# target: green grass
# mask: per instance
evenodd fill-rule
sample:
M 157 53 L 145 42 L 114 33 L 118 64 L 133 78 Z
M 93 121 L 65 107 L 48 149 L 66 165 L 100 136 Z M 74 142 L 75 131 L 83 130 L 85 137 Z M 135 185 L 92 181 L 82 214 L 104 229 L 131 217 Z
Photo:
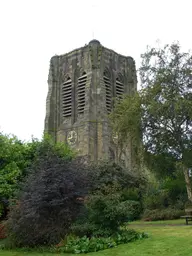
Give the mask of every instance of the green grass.
M 130 227 L 135 229 L 139 231 L 145 231 L 151 236 L 147 239 L 141 240 L 133 242 L 128 244 L 120 245 L 116 248 L 106 250 L 95 253 L 81 254 L 83 256 L 131 256 L 166 256 L 192 256 L 192 225 L 187 226 L 185 225 L 176 225 L 179 224 L 184 224 L 184 220 L 172 220 L 170 221 L 143 222 L 136 221 L 131 224 L 130 223 Z M 32 256 L 51 256 L 49 255 L 57 256 L 61 254 L 42 253 L 36 252 L 25 252 L 17 250 L 4 250 L 0 251 L 0 256 L 23 256 L 27 255 Z M 62 254 L 67 256 L 71 256 L 75 254 Z M 154 226 L 150 224 L 155 224 Z

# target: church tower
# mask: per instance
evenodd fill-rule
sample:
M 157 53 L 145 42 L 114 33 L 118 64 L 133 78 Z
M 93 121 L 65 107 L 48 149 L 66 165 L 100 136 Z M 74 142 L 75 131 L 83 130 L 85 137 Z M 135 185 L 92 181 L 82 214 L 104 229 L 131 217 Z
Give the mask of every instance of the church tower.
M 116 145 L 115 140 L 112 135 L 108 120 L 108 115 L 113 109 L 114 98 L 120 98 L 125 94 L 133 94 L 137 89 L 137 84 L 135 63 L 132 57 L 126 57 L 104 47 L 96 40 L 92 40 L 88 45 L 63 55 L 51 57 L 48 81 L 48 92 L 46 104 L 45 132 L 51 134 L 56 141 L 66 142 L 77 151 L 80 156 L 85 156 L 90 161 L 97 161 L 100 159 L 116 159 Z M 128 141 L 128 149 L 125 158 L 129 167 L 132 167 L 133 163 L 131 145 Z

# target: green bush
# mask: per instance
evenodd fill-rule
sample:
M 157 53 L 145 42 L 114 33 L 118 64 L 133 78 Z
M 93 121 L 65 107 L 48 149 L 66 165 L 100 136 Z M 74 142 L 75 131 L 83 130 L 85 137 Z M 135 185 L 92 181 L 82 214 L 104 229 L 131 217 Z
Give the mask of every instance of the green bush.
M 129 210 L 127 214 L 127 217 L 128 221 L 132 221 L 140 218 L 141 212 L 142 214 L 142 210 L 141 203 L 138 201 L 128 200 L 126 201 L 125 201 Z
M 187 194 L 185 182 L 184 177 L 182 172 L 177 171 L 176 175 L 174 178 L 168 177 L 163 181 L 163 188 L 167 190 L 168 192 L 169 204 L 171 205 L 175 205 L 177 208 L 184 209 L 185 206 L 184 205 L 187 200 Z
M 140 189 L 138 188 L 127 188 L 122 191 L 122 196 L 124 200 L 139 201 L 141 200 L 141 193 L 142 193 Z
M 158 209 L 162 209 L 168 207 L 169 203 L 169 197 L 168 192 L 166 189 L 162 189 L 161 184 L 150 184 L 149 183 L 148 188 L 144 196 L 143 197 L 143 205 L 144 209 L 150 209 L 148 210 Z
M 84 199 L 85 207 L 82 212 L 81 216 L 79 216 L 77 221 L 72 225 L 71 229 L 71 233 L 81 237 L 85 236 L 90 237 L 94 236 L 99 237 L 107 237 L 114 233 L 118 231 L 120 226 L 124 224 L 125 222 L 137 219 L 142 211 L 141 203 L 139 202 L 140 196 L 140 190 L 139 186 L 144 183 L 143 179 L 133 174 L 127 170 L 116 164 L 112 163 L 103 162 L 98 165 L 93 165 L 89 166 L 89 173 L 91 176 L 91 189 L 89 195 Z
M 138 217 L 141 211 L 141 207 L 139 202 L 135 201 L 131 201 L 129 200 L 123 201 L 123 199 L 121 191 L 121 187 L 118 185 L 114 185 L 112 186 L 103 186 L 102 191 L 98 191 L 93 194 L 89 196 L 85 202 L 88 209 L 88 216 L 89 222 L 94 224 L 100 232 L 112 233 L 117 231 L 121 225 L 128 221 L 132 220 Z
M 144 211 L 144 213 L 142 217 L 143 220 L 149 221 L 164 220 L 168 220 L 177 219 L 184 214 L 184 211 L 179 209 L 167 208 L 165 209 L 160 209 L 148 210 L 148 209 Z
M 84 221 L 86 222 L 80 222 L 78 221 L 72 225 L 70 230 L 72 231 L 70 232 L 76 236 L 81 237 L 85 236 L 90 237 L 92 237 L 97 231 L 97 226 L 92 223 L 87 222 L 87 220 Z
M 118 231 L 120 226 L 124 223 L 131 220 L 138 218 L 142 210 L 141 205 L 139 201 L 140 195 L 141 186 L 145 184 L 145 180 L 141 177 L 129 171 L 114 163 L 104 162 L 97 165 L 89 166 L 89 171 L 91 174 L 92 186 L 89 194 L 85 200 L 85 205 L 87 209 L 87 221 L 82 221 L 82 226 L 86 222 L 92 225 L 85 225 L 88 227 L 94 227 L 94 231 L 91 235 L 104 236 L 108 236 L 108 235 Z M 86 235 L 92 232 L 88 229 L 87 228 Z M 77 232 L 78 236 L 80 233 L 82 236 L 82 232 Z
M 101 162 L 101 163 L 97 165 L 93 165 L 89 166 L 89 169 L 92 176 L 92 182 L 93 186 L 92 188 L 92 192 L 98 191 L 102 191 L 103 187 L 105 188 L 107 186 L 112 186 L 117 184 L 121 186 L 121 191 L 123 190 L 138 189 L 137 193 L 141 188 L 146 186 L 146 180 L 141 176 L 128 170 L 117 164 L 113 162 Z
M 16 136 L 11 135 L 7 135 L 0 132 L 0 215 L 0 219 L 5 219 L 9 210 L 9 204 L 15 197 L 17 193 L 21 188 L 21 183 L 29 174 L 30 166 L 35 163 L 43 156 L 48 158 L 50 155 L 59 157 L 66 160 L 71 160 L 75 154 L 70 148 L 67 144 L 61 143 L 55 143 L 49 135 L 44 135 L 41 141 L 33 138 L 31 142 L 23 142 L 19 140 Z
M 157 180 L 157 178 L 152 176 L 148 177 L 149 181 L 142 199 L 143 201 L 143 207 L 144 209 L 153 210 L 155 209 L 174 208 L 183 210 L 185 207 L 185 203 L 187 200 L 187 195 L 184 177 L 182 172 L 179 170 L 174 170 L 174 175 L 163 177 L 162 178 Z
M 144 233 L 139 233 L 133 230 L 123 230 L 109 237 L 93 237 L 89 238 L 86 236 L 80 238 L 78 237 L 69 236 L 64 240 L 57 246 L 57 251 L 59 252 L 76 253 L 74 254 L 83 253 L 94 252 L 114 247 L 120 244 L 127 243 L 133 241 L 137 239 L 141 239 L 146 237 L 148 236 Z
M 163 209 L 161 210 L 168 208 L 182 210 L 185 208 L 185 203 L 187 199 L 186 189 L 184 183 L 183 177 L 181 177 L 180 173 L 175 177 L 168 177 L 163 180 L 149 183 L 145 193 L 144 192 L 143 201 L 143 208 L 148 210 Z
M 0 221 L 6 219 L 7 214 L 9 210 L 9 201 L 8 200 L 4 198 L 0 198 Z

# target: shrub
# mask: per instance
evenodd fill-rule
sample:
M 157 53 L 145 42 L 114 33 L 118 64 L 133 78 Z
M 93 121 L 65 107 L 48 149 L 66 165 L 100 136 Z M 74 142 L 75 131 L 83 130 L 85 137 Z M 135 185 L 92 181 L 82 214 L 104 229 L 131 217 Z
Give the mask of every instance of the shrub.
M 0 198 L 0 220 L 2 220 L 6 219 L 8 211 L 9 211 L 9 201 L 8 200 L 4 198 Z
M 129 219 L 133 219 L 139 212 L 139 202 L 125 200 L 122 194 L 123 189 L 128 188 L 139 187 L 141 178 L 134 175 L 115 164 L 104 164 L 97 166 L 83 166 L 78 160 L 71 162 L 58 157 L 54 154 L 50 153 L 44 153 L 43 149 L 42 152 L 29 171 L 29 175 L 23 188 L 22 192 L 16 205 L 12 208 L 8 222 L 8 232 L 10 240 L 17 246 L 30 246 L 30 247 L 57 243 L 61 238 L 66 236 L 70 231 L 81 236 L 86 235 L 90 237 L 94 235 L 101 236 L 107 236 L 119 230 L 120 226 Z M 82 224 L 86 227 L 80 229 Z
M 58 243 L 58 241 L 68 233 L 71 225 L 75 220 L 79 214 L 83 201 L 81 200 L 87 193 L 88 181 L 85 168 L 77 162 L 67 162 L 55 156 L 51 156 L 39 159 L 38 164 L 33 166 L 24 186 L 17 205 L 11 210 L 8 222 L 8 234 L 10 238 L 16 246 L 34 246 Z
M 122 191 L 122 195 L 124 199 L 124 200 L 139 201 L 141 200 L 141 194 L 142 194 L 140 189 L 138 188 L 127 188 Z
M 30 158 L 32 163 L 36 161 L 37 161 L 43 157 L 44 159 L 47 158 L 51 157 L 56 156 L 63 159 L 68 160 L 72 160 L 70 159 L 74 158 L 75 154 L 68 145 L 62 142 L 59 142 L 55 143 L 53 139 L 50 135 L 46 134 L 45 133 L 41 141 L 36 140 L 38 139 L 33 139 L 32 142 L 27 144 L 28 148 L 28 154 L 26 158 Z
M 142 214 L 142 210 L 141 203 L 138 201 L 128 200 L 126 201 L 127 205 L 127 206 L 129 210 L 127 214 L 127 217 L 128 221 L 132 221 L 137 219 L 140 218 L 141 212 Z
M 5 225 L 2 221 L 0 224 L 0 239 L 2 239 L 6 238 L 6 234 Z
M 71 226 L 71 233 L 76 236 L 81 237 L 85 236 L 90 238 L 91 237 L 97 232 L 97 229 L 98 227 L 92 223 L 88 222 L 88 220 L 85 220 L 85 222 L 78 222 L 78 221 Z
M 92 165 L 88 166 L 90 178 L 91 183 L 89 195 L 85 199 L 85 206 L 87 210 L 85 214 L 82 219 L 80 218 L 77 224 L 76 222 L 72 229 L 72 232 L 79 236 L 87 235 L 88 237 L 95 236 L 108 236 L 113 233 L 118 231 L 120 226 L 127 221 L 132 220 L 138 217 L 141 211 L 141 207 L 140 202 L 132 200 L 126 200 L 129 198 L 139 198 L 138 194 L 140 190 L 140 186 L 144 184 L 145 182 L 143 178 L 128 171 L 115 163 L 103 162 L 98 165 Z M 128 194 L 128 189 L 130 191 Z
M 120 226 L 124 223 L 131 220 L 138 218 L 141 212 L 141 205 L 139 201 L 134 201 L 139 199 L 140 187 L 139 189 L 140 184 L 144 184 L 144 179 L 132 173 L 118 165 L 114 163 L 103 162 L 98 165 L 91 165 L 88 167 L 89 171 L 91 187 L 90 185 L 90 194 L 85 198 L 85 207 L 82 213 L 78 218 L 77 222 L 72 225 L 71 232 L 76 235 L 82 237 L 85 235 L 88 237 L 96 236 L 99 237 L 107 237 L 113 233 L 118 231 Z
M 102 162 L 97 165 L 90 165 L 89 168 L 90 174 L 91 172 L 92 184 L 93 184 L 92 189 L 93 192 L 98 191 L 102 191 L 103 187 L 105 188 L 107 186 L 112 186 L 118 184 L 121 186 L 121 189 L 136 189 L 136 188 L 141 190 L 142 188 L 146 186 L 146 181 L 143 177 L 136 173 L 134 173 L 113 162 Z M 136 191 L 139 192 L 139 190 Z
M 184 211 L 179 209 L 180 210 L 171 208 L 167 208 L 165 209 L 159 209 L 149 210 L 145 210 L 144 213 L 142 217 L 142 219 L 148 221 L 165 220 L 177 219 L 181 217 L 180 216 L 184 214 Z
M 58 247 L 57 251 L 61 252 L 74 253 L 83 253 L 94 252 L 110 248 L 115 247 L 120 244 L 127 243 L 133 241 L 137 239 L 141 239 L 146 237 L 148 236 L 144 233 L 139 233 L 133 230 L 124 230 L 109 237 L 93 237 L 89 238 L 85 236 L 80 238 L 78 237 L 69 236 L 58 245 Z
M 182 173 L 178 170 L 175 175 L 175 177 L 167 177 L 163 182 L 163 188 L 167 190 L 168 192 L 169 201 L 170 205 L 176 205 L 178 209 L 179 206 L 182 209 L 184 209 L 184 204 L 187 200 L 187 195 L 185 183 L 184 177 Z
M 9 202 L 14 198 L 16 193 L 20 188 L 20 182 L 23 181 L 28 174 L 28 167 L 32 164 L 37 161 L 43 156 L 44 158 L 52 155 L 60 157 L 68 160 L 74 158 L 74 153 L 69 146 L 63 143 L 56 143 L 52 140 L 50 136 L 45 134 L 40 142 L 33 138 L 31 142 L 26 143 L 21 141 L 15 136 L 11 135 L 7 135 L 0 132 L 0 195 L 0 219 L 6 219 L 9 208 Z
M 185 182 L 181 176 L 179 172 L 176 177 L 167 177 L 162 180 L 150 182 L 148 185 L 143 197 L 143 208 L 146 209 L 151 210 L 160 209 L 171 208 L 183 210 L 185 207 L 185 203 L 187 199 L 187 195 L 185 186 Z
M 88 209 L 88 218 L 90 222 L 97 226 L 97 232 L 105 233 L 109 234 L 117 231 L 121 225 L 128 221 L 132 220 L 140 214 L 140 203 L 135 201 L 131 201 L 129 200 L 123 201 L 123 199 L 119 185 L 108 186 L 103 187 L 102 191 L 98 191 L 88 197 L 85 203 Z
M 143 203 L 144 209 L 148 209 L 152 210 L 155 209 L 159 209 L 167 207 L 169 204 L 169 202 L 168 191 L 164 189 L 165 190 L 161 189 L 161 188 L 159 184 L 158 185 L 154 184 L 149 184 L 151 185 L 148 189 L 146 193 L 143 198 Z
M 0 219 L 1 219 L 4 213 L 4 206 L 2 202 L 1 201 L 0 199 Z

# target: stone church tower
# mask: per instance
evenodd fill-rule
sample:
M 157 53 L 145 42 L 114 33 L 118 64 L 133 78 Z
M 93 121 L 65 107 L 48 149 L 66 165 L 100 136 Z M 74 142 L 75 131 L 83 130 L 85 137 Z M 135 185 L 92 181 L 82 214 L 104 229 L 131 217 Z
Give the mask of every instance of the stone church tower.
M 88 45 L 63 55 L 51 57 L 48 81 L 48 92 L 46 104 L 45 132 L 51 134 L 56 141 L 61 141 L 66 142 L 80 154 L 78 155 L 87 157 L 91 161 L 96 161 L 100 159 L 117 159 L 117 146 L 114 136 L 112 136 L 108 121 L 108 115 L 113 109 L 114 98 L 120 98 L 125 94 L 133 94 L 137 89 L 137 84 L 135 63 L 132 57 L 126 57 L 104 47 L 96 40 L 92 40 Z M 127 142 L 127 148 L 123 158 L 129 168 L 133 166 L 132 151 L 130 142 Z

